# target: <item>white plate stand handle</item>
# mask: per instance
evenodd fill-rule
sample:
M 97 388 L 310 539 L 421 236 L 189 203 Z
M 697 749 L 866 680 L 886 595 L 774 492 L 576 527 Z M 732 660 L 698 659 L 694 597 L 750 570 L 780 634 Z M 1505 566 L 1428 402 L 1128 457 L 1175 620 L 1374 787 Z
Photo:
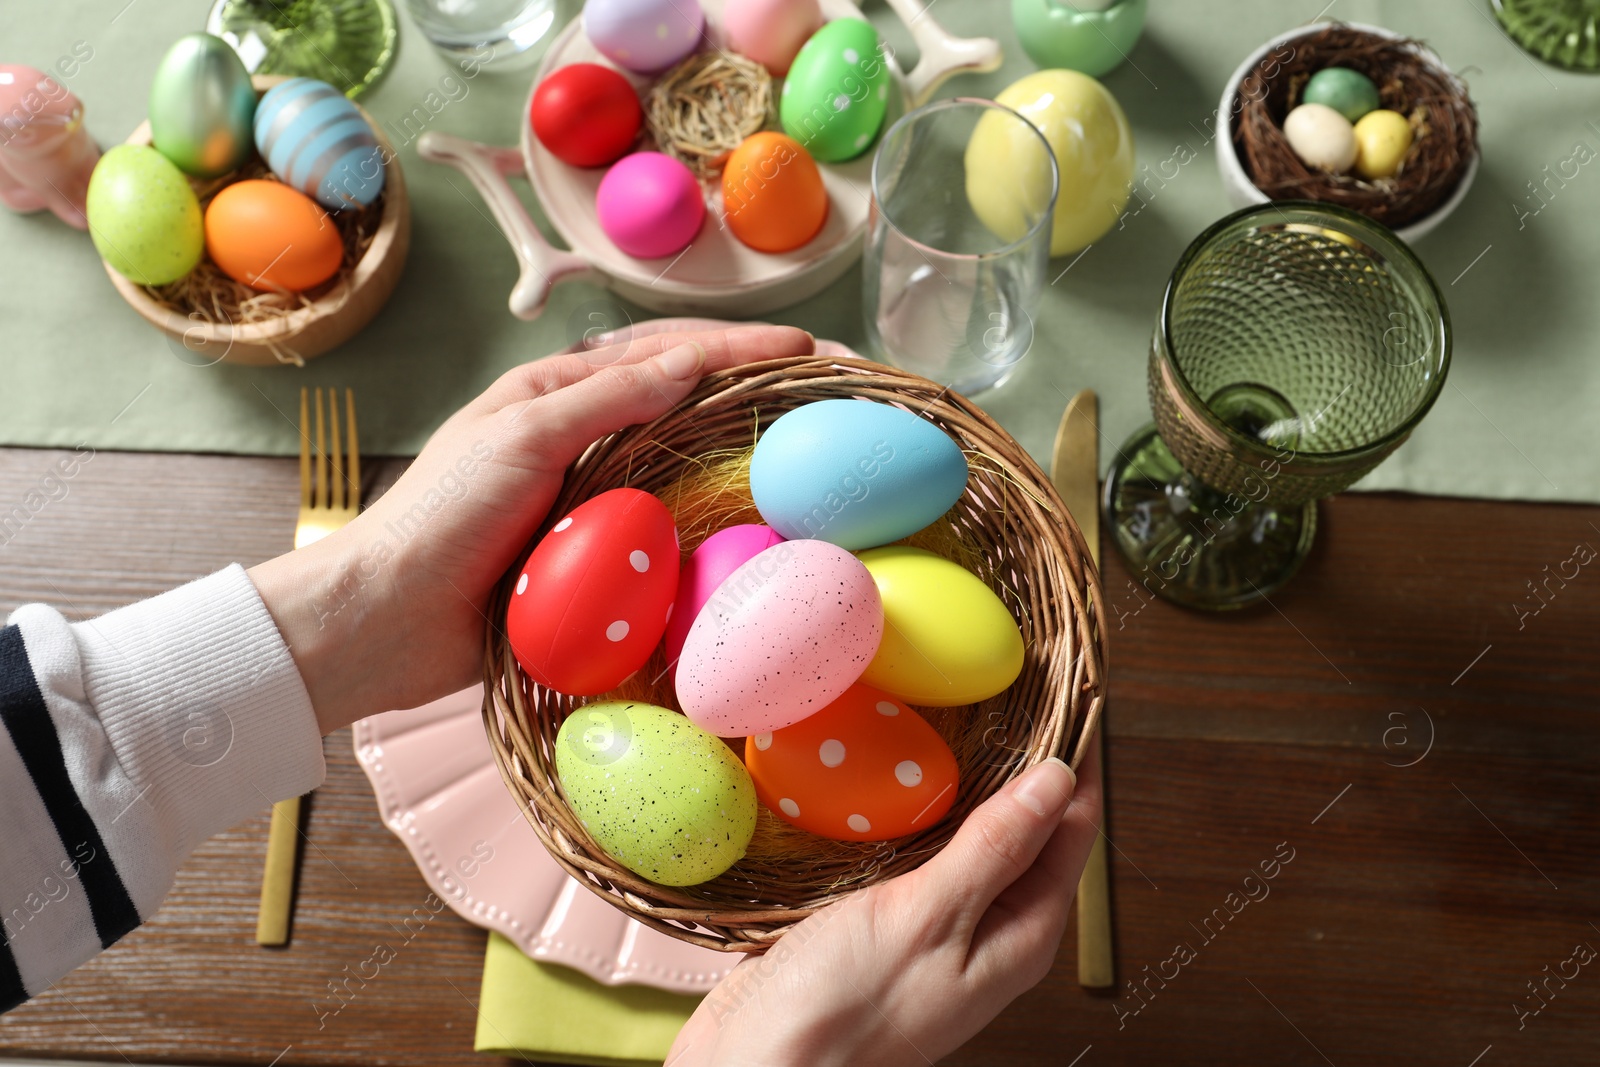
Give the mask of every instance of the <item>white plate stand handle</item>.
M 552 286 L 567 278 L 592 272 L 592 265 L 580 256 L 555 248 L 545 239 L 511 189 L 506 177 L 525 173 L 522 157 L 516 149 L 492 146 L 437 131 L 427 131 L 418 141 L 418 154 L 428 160 L 453 166 L 464 174 L 483 197 L 515 253 L 521 273 L 508 301 L 511 312 L 522 320 L 533 320 L 543 309 Z
M 889 5 L 906 25 L 920 53 L 919 63 L 905 77 L 915 105 L 925 104 L 941 83 L 955 74 L 965 72 L 992 72 L 1000 67 L 1003 57 L 999 42 L 991 38 L 959 38 L 949 33 L 929 15 L 923 0 L 888 0 Z

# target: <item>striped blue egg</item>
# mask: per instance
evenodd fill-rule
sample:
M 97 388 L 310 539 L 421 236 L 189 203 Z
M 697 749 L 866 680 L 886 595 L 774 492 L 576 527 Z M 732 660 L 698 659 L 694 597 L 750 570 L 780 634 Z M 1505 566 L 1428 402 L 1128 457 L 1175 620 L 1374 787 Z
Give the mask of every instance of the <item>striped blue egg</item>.
M 254 133 L 257 150 L 275 175 L 288 185 L 312 197 L 329 209 L 367 206 L 377 197 L 384 185 L 383 152 L 370 125 L 355 106 L 331 85 L 311 78 L 292 78 L 271 89 L 260 101 L 255 112 Z

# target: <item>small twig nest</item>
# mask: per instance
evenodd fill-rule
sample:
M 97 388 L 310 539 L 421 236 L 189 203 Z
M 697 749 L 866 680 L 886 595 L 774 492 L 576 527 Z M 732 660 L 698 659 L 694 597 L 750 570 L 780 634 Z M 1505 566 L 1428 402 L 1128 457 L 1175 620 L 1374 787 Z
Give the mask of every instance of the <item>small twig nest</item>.
M 1292 57 L 1270 52 L 1240 83 L 1232 135 L 1246 173 L 1258 189 L 1270 198 L 1323 201 L 1347 207 L 1396 229 L 1430 214 L 1452 194 L 1477 151 L 1477 115 L 1463 80 L 1424 57 L 1422 44 L 1414 40 L 1385 38 L 1335 23 L 1318 32 L 1291 40 Z M 1415 139 L 1397 176 L 1370 182 L 1355 175 L 1331 175 L 1305 165 L 1291 148 L 1281 128 L 1287 113 L 1300 103 L 1300 93 L 1312 73 L 1338 65 L 1366 75 L 1379 88 L 1380 106 L 1408 117 Z
M 670 70 L 652 88 L 646 103 L 646 122 L 661 151 L 685 163 L 698 176 L 704 178 L 720 172 L 733 148 L 768 124 L 772 111 L 772 85 L 770 75 L 762 64 L 736 54 L 714 50 L 697 53 Z

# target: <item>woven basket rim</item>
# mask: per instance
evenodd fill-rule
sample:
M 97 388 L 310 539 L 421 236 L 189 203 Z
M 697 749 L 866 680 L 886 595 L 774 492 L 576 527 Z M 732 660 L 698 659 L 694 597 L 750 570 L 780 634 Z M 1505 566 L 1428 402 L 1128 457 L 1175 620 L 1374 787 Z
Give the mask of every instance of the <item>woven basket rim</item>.
M 897 841 L 862 845 L 862 872 L 830 883 L 823 875 L 843 861 L 832 859 L 787 867 L 742 859 L 729 873 L 700 886 L 672 888 L 650 883 L 615 863 L 593 841 L 567 806 L 553 768 L 556 711 L 607 697 L 575 700 L 539 688 L 524 678 L 498 622 L 485 631 L 483 718 L 496 766 L 539 839 L 556 862 L 583 885 L 643 924 L 689 943 L 725 951 L 761 951 L 776 942 L 789 926 L 831 903 L 918 866 L 946 842 L 969 810 L 1022 771 L 1053 754 L 1076 767 L 1088 750 L 1105 701 L 1104 594 L 1081 532 L 1043 471 L 1010 435 L 972 402 L 925 378 L 863 359 L 811 355 L 770 360 L 712 373 L 673 411 L 647 424 L 631 427 L 593 443 L 569 469 L 557 499 L 491 597 L 489 619 L 501 619 L 526 557 L 555 521 L 595 493 L 624 484 L 654 485 L 684 468 L 683 450 L 670 447 L 675 435 L 693 431 L 707 448 L 751 443 L 753 426 L 800 404 L 846 395 L 897 403 L 959 434 L 958 442 L 993 465 L 974 465 L 965 494 L 944 520 L 985 531 L 984 521 L 1019 536 L 983 545 L 1012 576 L 1033 576 L 1012 609 L 1029 641 L 1023 674 L 989 715 L 1028 740 L 1014 752 L 1007 740 L 1002 761 L 990 763 L 973 779 L 964 767 L 961 794 L 950 814 L 933 826 Z M 1047 620 L 1059 612 L 1062 625 L 1034 634 L 1034 619 Z M 1041 705 L 1012 706 L 1039 690 Z M 707 429 L 729 433 L 725 443 Z

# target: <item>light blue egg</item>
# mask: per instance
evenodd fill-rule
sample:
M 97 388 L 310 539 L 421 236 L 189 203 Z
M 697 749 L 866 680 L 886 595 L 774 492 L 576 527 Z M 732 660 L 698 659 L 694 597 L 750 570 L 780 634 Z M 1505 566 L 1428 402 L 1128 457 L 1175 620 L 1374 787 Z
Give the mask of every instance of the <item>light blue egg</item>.
M 758 441 L 751 461 L 750 484 L 754 502 L 767 524 L 787 539 L 822 539 L 851 551 L 888 544 L 916 532 L 938 519 L 955 503 L 967 485 L 968 467 L 959 445 L 935 425 L 901 408 L 863 400 L 839 399 L 810 403 L 788 412 L 773 423 Z
M 310 78 L 293 78 L 273 88 L 261 100 L 255 112 L 254 133 L 257 149 L 274 174 L 284 182 L 314 198 L 329 209 L 366 206 L 376 198 L 384 186 L 384 154 L 371 127 L 354 104 L 329 84 Z

